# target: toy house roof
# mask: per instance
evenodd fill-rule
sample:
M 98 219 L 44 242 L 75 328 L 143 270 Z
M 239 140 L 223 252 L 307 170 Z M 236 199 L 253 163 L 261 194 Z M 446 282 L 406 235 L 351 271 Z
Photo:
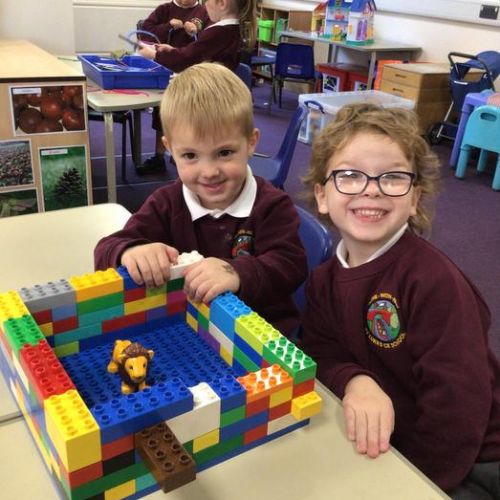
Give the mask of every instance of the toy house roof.
M 353 0 L 351 6 L 350 11 L 353 12 L 363 12 L 363 11 L 367 5 L 372 12 L 376 11 L 377 10 L 375 2 L 375 0 Z

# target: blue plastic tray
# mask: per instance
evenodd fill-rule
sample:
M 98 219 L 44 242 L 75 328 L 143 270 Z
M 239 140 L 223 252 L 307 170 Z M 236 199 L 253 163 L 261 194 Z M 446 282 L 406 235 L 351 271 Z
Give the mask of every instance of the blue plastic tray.
M 82 64 L 83 71 L 88 78 L 92 80 L 104 89 L 153 88 L 164 88 L 168 85 L 170 77 L 173 72 L 155 62 L 140 56 L 126 56 L 121 59 L 117 59 L 95 55 L 79 55 L 78 57 Z

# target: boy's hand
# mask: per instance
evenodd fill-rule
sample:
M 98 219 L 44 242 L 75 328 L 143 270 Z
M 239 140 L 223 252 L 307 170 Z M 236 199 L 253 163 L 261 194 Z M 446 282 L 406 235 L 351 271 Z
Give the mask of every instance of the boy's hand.
M 148 287 L 157 287 L 162 285 L 170 278 L 170 265 L 176 263 L 178 256 L 178 251 L 174 248 L 162 243 L 152 243 L 131 247 L 125 250 L 121 257 L 121 264 L 125 266 L 134 282 L 139 285 L 145 284 Z
M 381 453 L 386 452 L 389 448 L 390 437 L 394 429 L 394 411 L 391 399 L 387 395 L 371 377 L 364 375 L 359 375 L 352 378 L 346 386 L 343 401 L 343 408 L 346 421 L 346 429 L 348 439 L 356 442 L 356 448 L 359 453 L 365 454 L 374 459 Z
M 140 55 L 146 58 L 151 60 L 155 59 L 157 50 L 155 45 L 142 42 L 139 42 L 140 48 L 137 52 Z
M 180 20 L 175 18 L 170 20 L 170 26 L 174 29 L 176 30 L 182 28 L 183 26 L 183 22 Z
M 195 23 L 188 21 L 187 20 L 184 24 L 184 29 L 188 35 L 192 35 L 191 36 L 197 33 L 198 31 L 197 25 Z
M 174 47 L 168 44 L 156 44 L 156 51 L 159 52 L 167 52 L 171 51 Z
M 238 292 L 240 285 L 240 280 L 239 276 L 231 265 L 225 261 L 213 257 L 209 257 L 186 268 L 184 275 L 185 277 L 185 284 L 184 289 L 190 299 L 196 302 L 209 302 L 223 292 L 230 291 L 234 293 Z

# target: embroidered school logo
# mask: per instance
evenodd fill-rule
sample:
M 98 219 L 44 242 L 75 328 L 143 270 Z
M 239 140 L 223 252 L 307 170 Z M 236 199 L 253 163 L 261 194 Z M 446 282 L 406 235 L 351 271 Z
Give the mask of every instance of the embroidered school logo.
M 253 231 L 242 229 L 234 236 L 231 254 L 233 258 L 243 255 L 254 255 L 254 235 Z
M 404 339 L 407 333 L 401 332 L 401 326 L 398 312 L 399 308 L 397 299 L 388 293 L 381 293 L 373 296 L 370 301 L 367 314 L 366 333 L 371 342 L 380 347 L 387 348 L 396 348 Z

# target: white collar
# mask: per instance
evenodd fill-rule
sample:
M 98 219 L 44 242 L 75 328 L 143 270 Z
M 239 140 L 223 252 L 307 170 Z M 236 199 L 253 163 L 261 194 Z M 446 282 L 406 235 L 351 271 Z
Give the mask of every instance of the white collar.
M 188 7 L 183 6 L 179 4 L 176 0 L 173 0 L 173 3 L 177 6 L 181 8 L 186 8 L 184 9 L 192 8 L 198 5 L 199 5 L 199 4 L 198 0 L 195 4 Z
M 247 164 L 247 173 L 243 188 L 241 192 L 231 205 L 222 210 L 218 209 L 209 209 L 204 207 L 200 204 L 198 196 L 195 194 L 184 185 L 182 187 L 183 196 L 190 213 L 193 222 L 198 219 L 207 215 L 218 218 L 225 214 L 241 218 L 248 217 L 252 210 L 255 200 L 257 192 L 257 184 L 255 179 L 249 166 Z
M 389 241 L 376 251 L 369 257 L 365 263 L 371 262 L 388 251 L 389 249 L 397 243 L 404 233 L 408 227 L 408 223 L 405 223 L 393 236 Z M 341 264 L 345 268 L 351 268 L 347 262 L 347 251 L 343 238 L 338 244 L 336 250 L 336 255 Z
M 224 19 L 217 22 L 208 26 L 205 29 L 211 28 L 215 26 L 235 25 L 239 25 L 240 24 L 239 19 L 235 18 L 233 19 Z

